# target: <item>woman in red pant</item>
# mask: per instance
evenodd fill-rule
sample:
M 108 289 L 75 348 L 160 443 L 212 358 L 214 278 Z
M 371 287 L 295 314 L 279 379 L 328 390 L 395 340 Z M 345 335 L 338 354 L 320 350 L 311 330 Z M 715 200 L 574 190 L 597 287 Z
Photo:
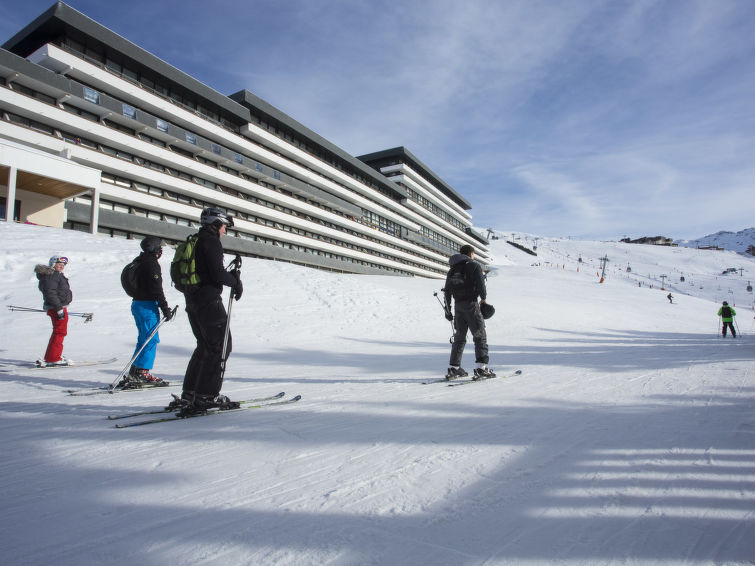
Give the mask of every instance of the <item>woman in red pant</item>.
M 68 261 L 67 257 L 56 255 L 50 258 L 48 266 L 39 263 L 34 270 L 39 281 L 39 288 L 43 295 L 44 304 L 43 308 L 51 318 L 53 329 L 43 361 L 39 359 L 38 366 L 52 366 L 69 365 L 70 361 L 62 356 L 64 338 L 67 333 L 68 314 L 66 307 L 72 302 L 72 294 L 68 280 L 63 273 Z

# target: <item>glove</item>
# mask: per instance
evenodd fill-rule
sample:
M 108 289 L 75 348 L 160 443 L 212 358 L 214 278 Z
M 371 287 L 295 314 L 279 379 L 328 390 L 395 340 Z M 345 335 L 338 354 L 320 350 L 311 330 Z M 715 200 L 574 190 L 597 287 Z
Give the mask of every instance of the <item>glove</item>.
M 234 294 L 234 298 L 237 302 L 241 298 L 243 291 L 243 285 L 241 281 L 240 275 L 238 271 L 235 271 L 234 274 L 236 278 L 236 283 L 232 289 Z
M 446 310 L 445 312 L 445 316 L 446 320 L 451 321 L 453 321 L 453 315 L 452 315 L 450 310 Z
M 169 321 L 173 317 L 173 313 L 170 308 L 167 307 L 162 309 L 162 313 L 164 318 L 165 318 L 165 321 Z
M 66 315 L 65 309 L 61 309 L 57 311 L 57 318 L 58 320 L 62 320 L 65 319 Z

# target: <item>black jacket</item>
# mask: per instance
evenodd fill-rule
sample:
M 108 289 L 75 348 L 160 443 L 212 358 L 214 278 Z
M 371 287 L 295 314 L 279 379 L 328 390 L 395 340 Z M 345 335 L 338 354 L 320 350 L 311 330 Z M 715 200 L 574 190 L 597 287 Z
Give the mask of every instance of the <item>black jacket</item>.
M 217 229 L 212 226 L 203 226 L 200 230 L 195 254 L 196 268 L 200 281 L 198 290 L 192 294 L 192 298 L 203 302 L 217 297 L 221 294 L 223 286 L 235 287 L 237 283 L 236 277 L 226 270 L 223 263 L 224 257 L 224 252 Z
M 453 294 L 454 301 L 476 301 L 478 297 L 482 300 L 486 300 L 487 297 L 484 276 L 480 264 L 464 254 L 455 254 L 448 260 L 451 267 L 448 273 L 444 290 L 446 304 L 450 306 L 452 294 L 448 280 L 455 267 L 465 270 L 467 285 Z
M 69 305 L 72 300 L 72 294 L 68 280 L 62 272 L 58 272 L 53 268 L 39 263 L 34 270 L 39 281 L 38 286 L 43 295 L 43 309 L 57 311 Z
M 135 260 L 138 266 L 136 271 L 138 284 L 137 291 L 133 299 L 144 301 L 156 301 L 160 309 L 164 312 L 169 309 L 167 301 L 164 294 L 161 267 L 154 253 L 143 252 Z

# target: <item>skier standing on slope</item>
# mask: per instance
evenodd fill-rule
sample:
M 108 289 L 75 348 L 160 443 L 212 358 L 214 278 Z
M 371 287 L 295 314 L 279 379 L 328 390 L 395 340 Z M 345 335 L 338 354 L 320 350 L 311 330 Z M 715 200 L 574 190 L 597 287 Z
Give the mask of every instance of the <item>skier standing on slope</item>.
M 131 311 L 138 331 L 138 335 L 135 353 L 141 349 L 147 339 L 159 323 L 161 311 L 166 320 L 170 320 L 172 314 L 164 294 L 162 280 L 162 272 L 158 260 L 162 255 L 162 240 L 155 236 L 147 236 L 140 244 L 142 252 L 134 261 L 136 265 L 136 287 L 131 306 Z M 130 383 L 137 387 L 143 383 L 147 383 L 151 385 L 166 386 L 167 382 L 154 376 L 150 372 L 154 364 L 159 336 L 156 332 L 151 340 L 141 351 L 134 361 L 126 378 L 120 383 L 118 387 L 128 387 Z
M 446 319 L 454 322 L 454 335 L 449 364 L 446 378 L 450 380 L 467 376 L 467 372 L 460 366 L 466 341 L 467 331 L 471 332 L 474 342 L 477 367 L 474 371 L 473 379 L 487 378 L 496 376 L 488 367 L 489 358 L 485 323 L 480 305 L 487 305 L 486 300 L 487 296 L 485 282 L 481 266 L 474 259 L 475 253 L 472 245 L 465 245 L 460 248 L 460 253 L 450 256 L 449 263 L 451 267 L 447 275 L 444 291 L 446 310 Z M 451 313 L 451 300 L 452 296 L 454 301 L 454 314 Z
M 39 366 L 63 366 L 71 364 L 71 361 L 62 356 L 64 339 L 67 334 L 68 313 L 66 307 L 72 302 L 72 294 L 69 282 L 63 272 L 68 262 L 68 258 L 61 255 L 54 255 L 49 259 L 48 266 L 39 263 L 34 269 L 39 282 L 38 287 L 43 295 L 43 308 L 52 321 L 52 333 L 50 337 L 44 359 L 37 362 Z
M 203 210 L 200 219 L 201 225 L 196 246 L 195 257 L 196 271 L 200 281 L 197 289 L 185 293 L 186 309 L 192 331 L 197 341 L 197 345 L 186 368 L 181 399 L 176 405 L 185 414 L 203 412 L 210 408 L 233 409 L 240 405 L 220 393 L 222 386 L 223 351 L 228 317 L 220 295 L 224 286 L 231 287 L 236 301 L 240 298 L 244 289 L 238 273 L 225 270 L 223 263 L 224 252 L 220 239 L 226 232 L 228 226 L 233 226 L 233 219 L 222 209 L 210 207 Z M 231 336 L 229 332 L 225 358 L 231 353 Z
M 723 301 L 722 305 L 718 311 L 718 316 L 721 317 L 722 323 L 722 335 L 725 339 L 727 332 L 727 326 L 731 331 L 732 337 L 736 339 L 736 333 L 735 329 L 733 325 L 733 321 L 736 314 L 735 310 L 729 306 L 727 301 Z

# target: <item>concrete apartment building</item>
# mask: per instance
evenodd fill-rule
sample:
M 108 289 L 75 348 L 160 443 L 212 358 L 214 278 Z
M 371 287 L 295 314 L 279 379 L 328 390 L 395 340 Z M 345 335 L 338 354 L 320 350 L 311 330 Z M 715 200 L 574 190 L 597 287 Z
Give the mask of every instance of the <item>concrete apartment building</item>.
M 471 204 L 403 146 L 355 158 L 247 90 L 224 96 L 59 1 L 0 47 L 0 214 L 6 219 L 130 238 L 156 235 L 173 244 L 196 232 L 202 208 L 218 205 L 235 217 L 235 225 L 223 242 L 227 251 L 344 272 L 439 277 L 446 274 L 448 256 L 465 244 L 473 245 L 481 262 L 488 263 L 488 242 L 471 227 Z

